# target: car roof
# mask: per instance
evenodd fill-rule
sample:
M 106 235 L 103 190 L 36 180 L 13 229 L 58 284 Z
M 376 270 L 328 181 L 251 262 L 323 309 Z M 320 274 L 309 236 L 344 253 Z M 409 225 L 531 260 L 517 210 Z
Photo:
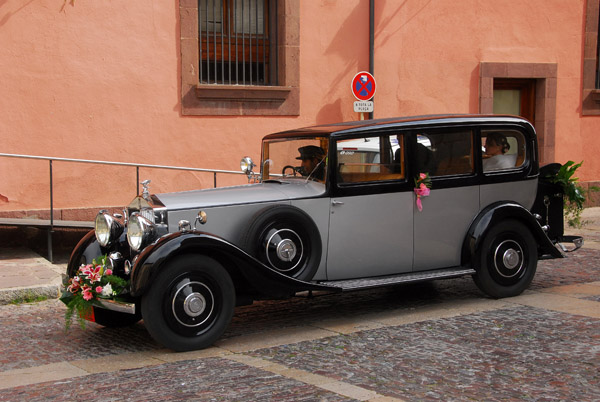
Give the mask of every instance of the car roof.
M 264 137 L 265 140 L 281 138 L 318 136 L 335 137 L 353 133 L 359 131 L 363 132 L 371 130 L 391 128 L 408 128 L 414 126 L 444 125 L 485 123 L 488 124 L 504 124 L 509 123 L 527 126 L 531 127 L 531 135 L 536 135 L 533 126 L 527 120 L 519 116 L 501 115 L 457 114 L 450 115 L 430 115 L 398 117 L 368 120 L 344 122 L 332 124 L 318 125 L 291 130 L 270 134 Z

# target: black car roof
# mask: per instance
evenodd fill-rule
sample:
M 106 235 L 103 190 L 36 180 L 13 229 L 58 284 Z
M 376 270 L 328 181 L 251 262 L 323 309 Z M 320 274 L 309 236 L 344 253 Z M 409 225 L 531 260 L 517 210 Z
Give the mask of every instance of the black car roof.
M 265 140 L 271 139 L 295 137 L 304 137 L 317 135 L 337 137 L 338 135 L 351 134 L 352 132 L 391 127 L 401 127 L 405 128 L 413 126 L 424 126 L 436 124 L 486 123 L 490 124 L 499 123 L 510 123 L 528 126 L 533 128 L 529 122 L 525 119 L 517 116 L 503 115 L 454 114 L 452 115 L 431 115 L 399 117 L 346 122 L 312 126 L 270 134 L 264 137 Z M 532 129 L 531 131 L 532 135 L 536 132 Z

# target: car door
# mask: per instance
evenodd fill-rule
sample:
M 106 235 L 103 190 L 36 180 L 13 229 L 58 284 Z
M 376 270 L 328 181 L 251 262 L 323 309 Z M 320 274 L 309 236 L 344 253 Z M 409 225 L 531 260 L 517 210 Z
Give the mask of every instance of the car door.
M 422 210 L 414 209 L 414 258 L 413 271 L 420 271 L 457 266 L 461 264 L 461 253 L 464 240 L 471 223 L 480 210 L 480 188 L 475 167 L 475 139 L 474 130 L 469 128 L 446 128 L 448 129 L 424 130 L 415 132 L 416 148 L 413 170 L 415 177 L 422 173 L 428 175 L 431 180 L 429 196 L 421 197 Z
M 412 187 L 408 182 L 406 177 L 404 135 L 393 133 L 371 134 L 358 138 L 338 140 L 334 145 L 336 151 L 334 168 L 336 173 L 332 181 L 332 193 L 330 211 L 330 226 L 328 243 L 327 274 L 329 280 L 333 280 L 388 275 L 411 271 L 413 262 L 413 198 Z

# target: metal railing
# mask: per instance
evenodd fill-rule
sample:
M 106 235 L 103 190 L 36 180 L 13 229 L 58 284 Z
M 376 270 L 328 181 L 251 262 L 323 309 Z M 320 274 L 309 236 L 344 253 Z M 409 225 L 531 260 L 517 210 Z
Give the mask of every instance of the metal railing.
M 139 176 L 139 169 L 143 168 L 173 170 L 213 173 L 213 185 L 217 188 L 217 174 L 223 174 L 246 175 L 243 171 L 236 171 L 212 169 L 195 168 L 174 166 L 133 163 L 117 162 L 93 160 L 65 158 L 42 156 L 23 155 L 15 154 L 0 153 L 0 157 L 36 160 L 45 160 L 49 162 L 49 181 L 50 203 L 50 229 L 53 230 L 54 224 L 54 200 L 53 177 L 53 162 L 59 162 L 82 163 L 88 164 L 107 165 L 115 166 L 136 167 L 136 194 L 140 194 L 139 187 L 140 183 Z

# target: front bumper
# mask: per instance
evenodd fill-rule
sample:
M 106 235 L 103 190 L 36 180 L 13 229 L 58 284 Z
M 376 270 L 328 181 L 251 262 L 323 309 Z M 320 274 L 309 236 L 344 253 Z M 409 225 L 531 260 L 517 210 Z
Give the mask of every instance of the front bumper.
M 101 308 L 113 311 L 130 314 L 136 314 L 136 307 L 135 303 L 132 303 L 107 299 L 97 299 L 96 301 L 100 304 Z

